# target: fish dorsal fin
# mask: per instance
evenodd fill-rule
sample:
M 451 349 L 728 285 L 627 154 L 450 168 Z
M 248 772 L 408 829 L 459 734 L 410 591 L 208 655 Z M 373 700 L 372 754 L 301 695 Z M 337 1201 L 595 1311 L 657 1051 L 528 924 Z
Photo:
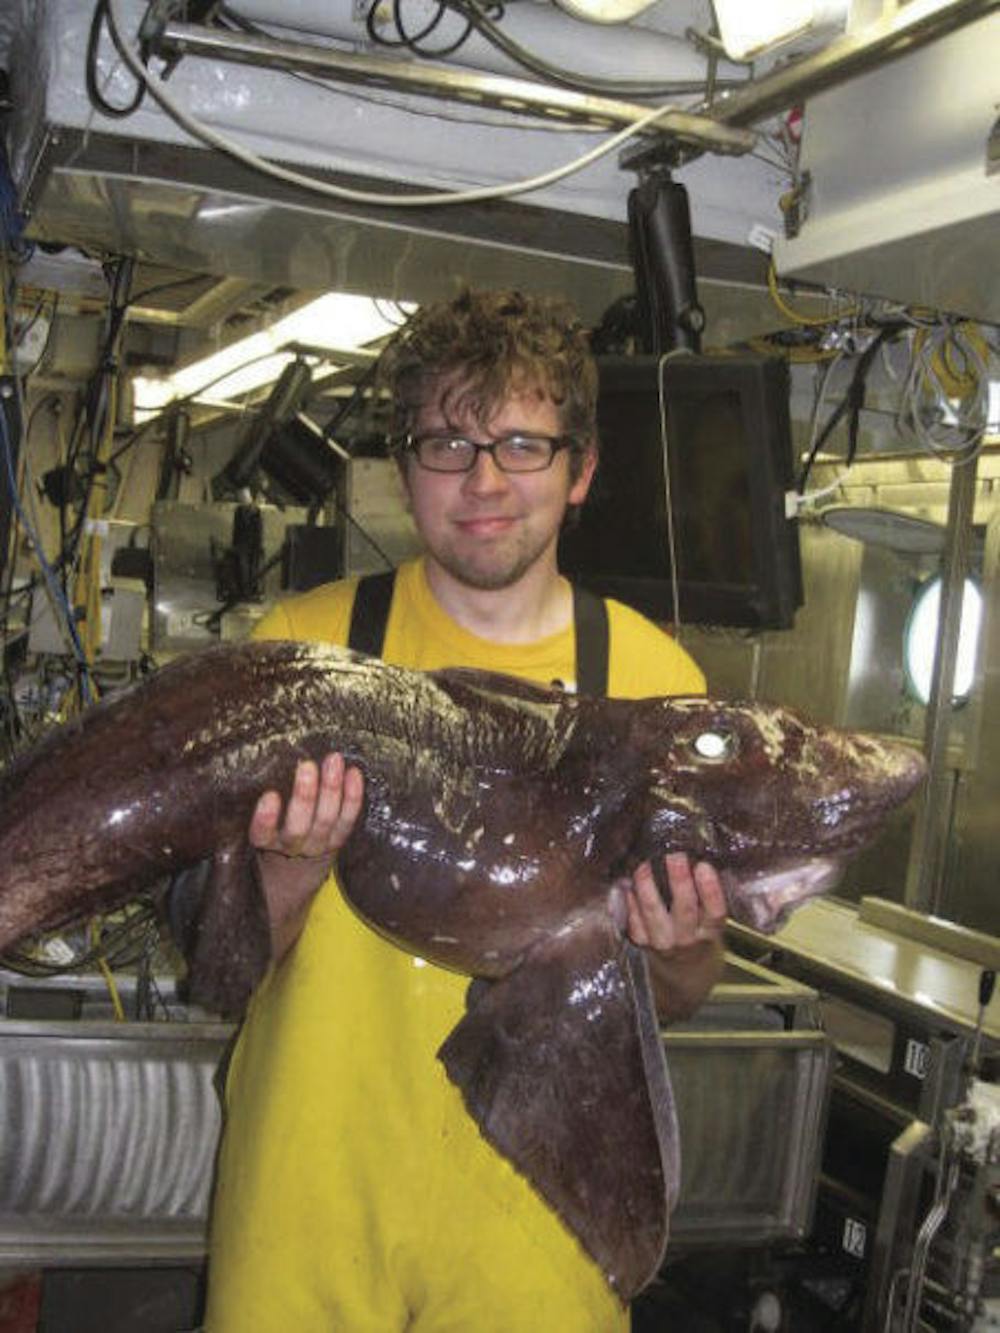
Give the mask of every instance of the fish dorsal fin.
M 597 912 L 533 949 L 520 967 L 498 982 L 475 988 L 472 1006 L 442 1046 L 438 1054 L 485 1138 L 525 1176 L 581 1242 L 624 1302 L 654 1278 L 662 1261 L 679 1174 L 678 1134 L 673 1101 L 643 958 L 619 934 L 610 918 Z
M 433 671 L 433 678 L 446 688 L 450 686 L 473 690 L 482 695 L 488 695 L 557 707 L 563 698 L 562 694 L 553 689 L 497 672 L 468 668 L 450 668 Z
M 575 700 L 562 692 L 499 673 L 468 668 L 449 668 L 428 673 L 434 684 L 465 716 L 475 717 L 475 728 L 464 728 L 465 744 L 476 762 L 488 764 L 495 759 L 501 767 L 514 766 L 524 770 L 551 769 L 561 758 L 576 726 Z

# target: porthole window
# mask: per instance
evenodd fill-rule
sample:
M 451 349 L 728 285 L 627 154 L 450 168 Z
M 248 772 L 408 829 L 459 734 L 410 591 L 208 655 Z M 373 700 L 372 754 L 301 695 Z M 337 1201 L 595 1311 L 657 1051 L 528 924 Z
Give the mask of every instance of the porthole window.
M 904 658 L 907 685 L 910 692 L 924 705 L 929 702 L 940 611 L 941 575 L 936 575 L 921 586 L 914 600 L 905 631 Z M 982 596 L 976 581 L 967 577 L 964 586 L 962 613 L 955 673 L 953 698 L 956 703 L 964 702 L 972 690 L 978 638 L 982 615 Z

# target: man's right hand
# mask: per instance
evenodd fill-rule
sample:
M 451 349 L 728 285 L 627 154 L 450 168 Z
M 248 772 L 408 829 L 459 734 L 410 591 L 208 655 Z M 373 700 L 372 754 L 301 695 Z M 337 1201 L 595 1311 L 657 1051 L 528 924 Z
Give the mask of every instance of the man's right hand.
M 347 767 L 341 754 L 328 754 L 319 770 L 313 761 L 299 761 L 292 790 L 282 819 L 282 799 L 277 791 L 267 791 L 258 799 L 249 829 L 249 841 L 258 851 L 261 879 L 271 927 L 273 958 L 281 959 L 301 933 L 310 902 L 330 872 L 336 852 L 347 842 L 361 812 L 364 792 L 363 776 L 358 768 Z

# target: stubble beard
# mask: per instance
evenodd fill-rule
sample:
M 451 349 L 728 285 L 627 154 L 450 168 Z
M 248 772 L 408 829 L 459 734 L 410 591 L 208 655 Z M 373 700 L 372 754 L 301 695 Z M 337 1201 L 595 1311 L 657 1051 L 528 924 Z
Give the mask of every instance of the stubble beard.
M 548 542 L 537 541 L 526 546 L 519 543 L 512 549 L 480 552 L 480 559 L 468 559 L 450 544 L 430 553 L 447 573 L 462 585 L 482 591 L 499 591 L 515 585 L 546 553 Z

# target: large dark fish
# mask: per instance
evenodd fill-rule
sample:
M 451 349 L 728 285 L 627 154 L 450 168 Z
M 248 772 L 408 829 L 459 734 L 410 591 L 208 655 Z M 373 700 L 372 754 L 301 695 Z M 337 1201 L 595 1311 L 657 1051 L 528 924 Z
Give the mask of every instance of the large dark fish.
M 195 990 L 224 1009 L 238 1009 L 268 960 L 267 926 L 246 833 L 253 804 L 265 788 L 288 792 L 297 759 L 339 749 L 366 774 L 364 820 L 339 856 L 340 879 L 351 904 L 373 927 L 412 953 L 489 982 L 472 988 L 469 1010 L 438 1053 L 484 1135 L 524 1173 L 584 1244 L 624 1300 L 643 1287 L 661 1264 L 678 1176 L 677 1126 L 643 955 L 624 938 L 619 880 L 644 859 L 678 848 L 721 868 L 731 914 L 761 929 L 773 929 L 790 906 L 832 884 L 840 859 L 867 842 L 888 810 L 909 795 L 923 773 L 921 758 L 899 744 L 812 727 L 785 709 L 691 698 L 626 701 L 579 698 L 486 673 L 458 670 L 421 674 L 331 649 L 285 642 L 222 646 L 175 662 L 142 684 L 59 729 L 10 768 L 0 785 L 0 946 L 128 898 L 138 887 L 211 856 L 214 870 L 198 917 L 186 934 Z

